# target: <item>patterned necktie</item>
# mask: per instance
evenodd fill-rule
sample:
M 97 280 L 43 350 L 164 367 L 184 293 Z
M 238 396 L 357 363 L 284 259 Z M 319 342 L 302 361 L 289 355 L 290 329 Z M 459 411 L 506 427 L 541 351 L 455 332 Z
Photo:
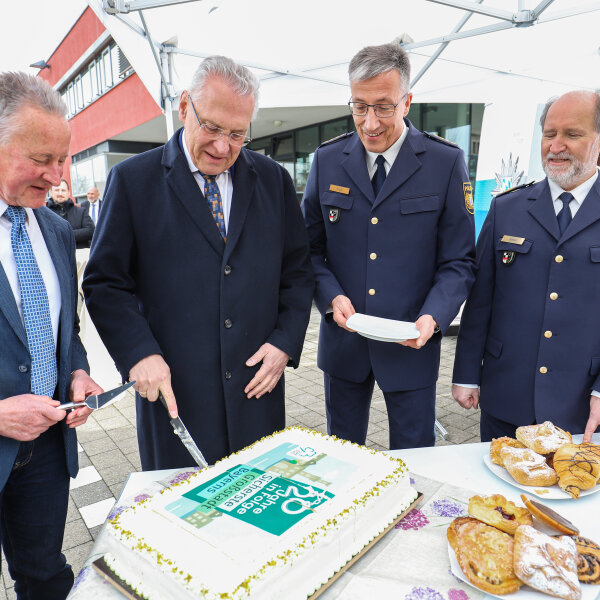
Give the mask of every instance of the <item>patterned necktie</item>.
M 376 199 L 386 178 L 385 164 L 385 160 L 382 155 L 378 155 L 376 159 L 377 168 L 371 181 L 374 193 Z
M 200 172 L 200 175 L 205 179 L 204 194 L 211 210 L 216 223 L 223 238 L 226 242 L 226 233 L 222 200 L 219 188 L 216 182 L 216 176 L 212 175 L 206 175 Z
M 574 199 L 573 195 L 568 192 L 563 192 L 559 197 L 563 204 L 563 208 L 559 212 L 557 216 L 560 232 L 561 236 L 562 236 L 572 219 L 572 216 L 569 204 Z
M 55 347 L 50 314 L 49 303 L 44 282 L 37 263 L 25 225 L 26 215 L 25 209 L 21 207 L 8 206 L 5 213 L 12 223 L 11 234 L 11 244 L 16 264 L 21 293 L 22 310 L 31 360 L 31 393 L 53 397 L 57 381 L 57 368 Z

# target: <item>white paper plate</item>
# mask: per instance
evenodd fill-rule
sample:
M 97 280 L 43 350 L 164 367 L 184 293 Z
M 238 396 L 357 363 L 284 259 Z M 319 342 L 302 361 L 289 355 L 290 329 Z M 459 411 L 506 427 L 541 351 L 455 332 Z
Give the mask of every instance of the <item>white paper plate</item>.
M 401 342 L 410 339 L 415 339 L 419 337 L 419 331 L 414 323 L 372 316 L 355 312 L 346 322 L 347 327 L 355 331 L 363 336 L 374 340 L 388 342 Z
M 514 480 L 508 471 L 504 468 L 492 462 L 489 454 L 484 454 L 483 459 L 484 463 L 492 473 L 504 481 L 533 495 L 541 499 L 564 500 L 574 500 L 569 494 L 565 492 L 557 485 L 545 487 L 526 486 L 521 484 Z M 592 488 L 587 490 L 580 491 L 580 497 L 595 493 L 600 491 L 600 486 L 597 485 Z
M 458 562 L 454 550 L 448 542 L 448 553 L 450 561 L 451 572 L 456 577 L 468 585 L 476 589 L 482 593 L 502 599 L 509 598 L 513 598 L 521 600 L 548 600 L 553 598 L 524 584 L 518 591 L 511 594 L 501 595 L 492 594 L 479 589 L 466 578 Z M 580 600 L 594 600 L 599 591 L 598 586 L 586 584 L 581 584 L 582 595 Z

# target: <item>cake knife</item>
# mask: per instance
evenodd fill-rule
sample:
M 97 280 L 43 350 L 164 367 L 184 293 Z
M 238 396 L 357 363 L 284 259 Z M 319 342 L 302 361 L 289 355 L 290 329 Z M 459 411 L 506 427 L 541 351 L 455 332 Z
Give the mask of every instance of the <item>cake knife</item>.
M 203 468 L 208 467 L 208 463 L 200 450 L 189 433 L 187 429 L 179 417 L 170 419 L 170 422 L 173 428 L 174 432 L 180 439 L 193 458 L 197 465 Z M 168 408 L 163 394 L 159 391 L 159 399 L 167 411 L 168 413 Z

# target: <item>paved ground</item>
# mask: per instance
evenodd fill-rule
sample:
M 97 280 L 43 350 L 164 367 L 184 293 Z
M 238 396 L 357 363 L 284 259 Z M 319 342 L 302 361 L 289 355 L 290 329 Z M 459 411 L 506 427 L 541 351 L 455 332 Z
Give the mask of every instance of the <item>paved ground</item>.
M 90 417 L 85 425 L 78 429 L 80 473 L 72 483 L 63 550 L 76 575 L 81 568 L 105 519 L 129 474 L 140 469 L 135 426 L 135 411 L 133 395 L 128 393 L 123 399 Z M 313 310 L 299 369 L 286 371 L 286 408 L 288 425 L 299 425 L 326 432 L 322 373 L 316 367 L 319 315 Z M 438 437 L 438 445 L 479 442 L 479 413 L 462 409 L 451 397 L 451 377 L 456 337 L 445 337 L 442 343 L 442 353 L 437 392 L 437 417 L 449 434 L 447 441 Z M 380 450 L 388 449 L 388 429 L 386 408 L 381 392 L 376 389 L 371 409 L 367 445 Z M 15 598 L 12 582 L 6 571 L 6 563 L 2 559 L 2 584 L 0 588 L 0 600 L 11 600 Z

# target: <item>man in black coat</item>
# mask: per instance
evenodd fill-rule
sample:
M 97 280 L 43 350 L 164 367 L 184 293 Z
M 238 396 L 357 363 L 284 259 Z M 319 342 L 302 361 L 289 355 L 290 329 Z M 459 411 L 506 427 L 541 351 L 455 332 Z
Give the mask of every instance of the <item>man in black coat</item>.
M 86 210 L 79 206 L 75 205 L 73 201 L 69 196 L 69 187 L 68 183 L 65 179 L 61 179 L 60 185 L 52 187 L 50 193 L 52 198 L 47 203 L 48 208 L 69 222 L 73 230 L 77 249 L 90 247 L 91 241 L 94 231 L 94 224 Z

